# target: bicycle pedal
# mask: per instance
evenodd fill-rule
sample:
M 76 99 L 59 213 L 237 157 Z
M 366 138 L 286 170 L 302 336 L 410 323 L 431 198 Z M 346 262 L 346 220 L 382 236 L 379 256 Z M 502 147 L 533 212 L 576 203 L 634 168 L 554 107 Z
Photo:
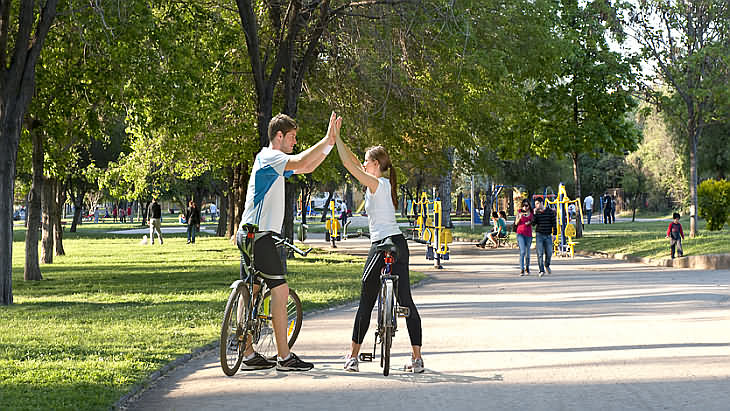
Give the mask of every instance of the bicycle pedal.
M 397 312 L 398 317 L 404 318 L 409 316 L 410 312 L 409 307 L 398 307 Z
M 359 360 L 362 362 L 372 362 L 374 358 L 373 354 L 369 353 L 360 353 L 359 356 Z

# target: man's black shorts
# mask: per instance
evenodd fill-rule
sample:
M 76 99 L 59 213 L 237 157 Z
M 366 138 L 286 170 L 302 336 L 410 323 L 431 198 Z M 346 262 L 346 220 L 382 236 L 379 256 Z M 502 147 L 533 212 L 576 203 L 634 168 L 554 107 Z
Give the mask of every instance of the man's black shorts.
M 254 245 L 253 247 L 255 268 L 259 272 L 258 276 L 263 279 L 270 290 L 286 282 L 284 270 L 281 261 L 280 255 L 271 232 L 255 233 Z M 244 265 L 250 263 L 249 256 L 246 254 L 244 245 L 251 240 L 247 238 L 246 231 L 238 230 L 236 237 L 236 241 L 241 254 L 240 279 L 246 281 L 248 280 Z

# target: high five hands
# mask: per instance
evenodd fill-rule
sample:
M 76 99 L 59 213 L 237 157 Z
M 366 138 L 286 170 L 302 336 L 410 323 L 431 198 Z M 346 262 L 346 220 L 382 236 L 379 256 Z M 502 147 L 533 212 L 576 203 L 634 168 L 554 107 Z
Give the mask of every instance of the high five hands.
M 327 134 L 328 141 L 328 145 L 335 145 L 336 141 L 340 134 L 340 130 L 342 123 L 342 118 L 337 116 L 335 112 L 333 111 L 330 118 L 329 123 Z

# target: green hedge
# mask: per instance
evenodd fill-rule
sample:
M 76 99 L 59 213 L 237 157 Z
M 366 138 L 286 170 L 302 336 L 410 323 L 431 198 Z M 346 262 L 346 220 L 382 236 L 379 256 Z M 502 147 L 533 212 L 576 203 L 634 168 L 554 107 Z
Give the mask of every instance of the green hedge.
M 724 179 L 720 180 L 709 179 L 702 182 L 698 187 L 698 196 L 699 216 L 707 220 L 707 226 L 708 230 L 713 231 L 721 230 L 727 221 L 730 214 L 730 182 Z

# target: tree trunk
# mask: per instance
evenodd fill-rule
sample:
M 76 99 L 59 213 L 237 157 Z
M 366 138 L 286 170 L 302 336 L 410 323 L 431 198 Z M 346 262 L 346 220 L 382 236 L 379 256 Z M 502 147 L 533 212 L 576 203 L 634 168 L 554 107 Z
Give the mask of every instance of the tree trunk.
M 16 9 L 17 21 L 9 22 L 11 3 L 6 1 L 2 3 L 2 15 L 3 37 L 0 43 L 0 105 L 0 249 L 0 302 L 4 305 L 12 304 L 12 250 L 13 244 L 12 221 L 14 190 L 15 168 L 22 121 L 35 91 L 35 68 L 46 37 L 55 17 L 58 0 L 47 0 L 36 3 L 31 1 L 19 2 Z M 14 34 L 13 41 L 8 43 L 8 26 Z M 32 273 L 35 279 L 40 279 L 40 269 L 36 273 Z
M 32 183 L 29 195 L 29 203 L 26 217 L 28 221 L 25 244 L 25 256 L 24 279 L 27 281 L 37 281 L 42 279 L 39 263 L 38 250 L 39 232 L 41 221 L 41 197 L 43 182 L 43 143 L 42 136 L 37 132 L 31 131 L 31 136 L 33 143 L 33 152 L 32 156 L 33 172 Z
M 17 142 L 19 133 L 9 129 L 3 121 L 1 132 L 2 141 L 8 140 L 8 135 L 15 144 L 2 144 L 0 148 L 0 305 L 9 305 L 13 303 L 12 284 L 12 260 L 13 238 L 13 211 L 14 185 L 16 169 Z M 26 205 L 26 224 L 28 220 L 27 209 Z
M 235 223 L 232 228 L 234 234 L 235 234 L 242 219 L 245 208 L 245 203 L 248 178 L 247 165 L 246 161 L 238 166 L 238 185 L 236 199 L 236 206 Z
M 66 191 L 64 185 L 58 180 L 56 180 L 56 192 L 55 190 L 56 198 L 56 215 L 54 220 L 56 224 L 54 229 L 55 239 L 55 256 L 61 256 L 66 254 L 63 246 L 63 233 L 62 220 L 63 210 L 65 209 L 66 197 Z
M 576 191 L 575 190 L 576 199 L 579 200 L 576 209 L 576 238 L 582 238 L 583 224 L 580 211 L 578 208 L 582 209 L 581 200 L 580 170 L 579 167 L 579 153 L 575 152 L 571 153 L 573 165 L 573 174 Z
M 228 209 L 227 228 L 226 237 L 231 238 L 234 233 L 235 218 L 236 210 L 236 194 L 237 196 L 236 178 L 235 174 L 236 172 L 235 167 L 229 169 L 228 200 Z
M 309 190 L 308 186 L 304 184 L 300 184 L 301 208 L 301 224 L 306 225 L 307 223 L 307 211 L 309 204 Z
M 689 147 L 690 187 L 690 237 L 695 237 L 697 233 L 697 205 L 698 201 L 697 194 L 697 184 L 698 180 L 697 171 L 697 144 L 699 131 L 694 120 L 693 110 L 690 110 L 688 123 L 689 141 Z
M 83 218 L 82 214 L 83 208 L 83 201 L 85 194 L 85 190 L 79 186 L 77 193 L 74 197 L 72 192 L 72 198 L 74 205 L 74 213 L 73 220 L 71 226 L 70 231 L 75 233 L 77 229 L 77 225 L 83 224 L 82 223 Z
M 221 194 L 220 197 L 221 198 L 219 210 L 219 215 L 218 224 L 216 230 L 216 235 L 220 237 L 225 237 L 226 233 L 227 226 L 228 220 L 228 202 L 229 202 L 227 194 Z
M 41 191 L 41 202 L 42 216 L 41 263 L 46 264 L 53 264 L 53 259 L 54 249 L 55 207 L 56 198 L 55 193 L 55 179 L 44 177 L 43 185 Z
M 452 207 L 451 200 L 452 176 L 452 172 L 454 156 L 454 151 L 453 147 L 446 150 L 446 155 L 449 166 L 450 165 L 446 174 L 441 180 L 439 191 L 441 195 L 442 222 L 442 226 L 447 227 L 452 227 L 451 216 Z
M 285 185 L 285 211 L 283 225 L 281 234 L 292 244 L 294 241 L 294 218 L 296 207 L 296 202 L 297 184 L 287 182 Z M 292 251 L 288 251 L 287 256 L 289 258 L 294 258 L 294 254 Z M 283 264 L 286 270 L 286 262 L 284 259 Z
M 641 195 L 640 193 L 636 193 L 634 197 L 634 200 L 632 204 L 632 223 L 635 222 L 636 210 L 641 197 Z

